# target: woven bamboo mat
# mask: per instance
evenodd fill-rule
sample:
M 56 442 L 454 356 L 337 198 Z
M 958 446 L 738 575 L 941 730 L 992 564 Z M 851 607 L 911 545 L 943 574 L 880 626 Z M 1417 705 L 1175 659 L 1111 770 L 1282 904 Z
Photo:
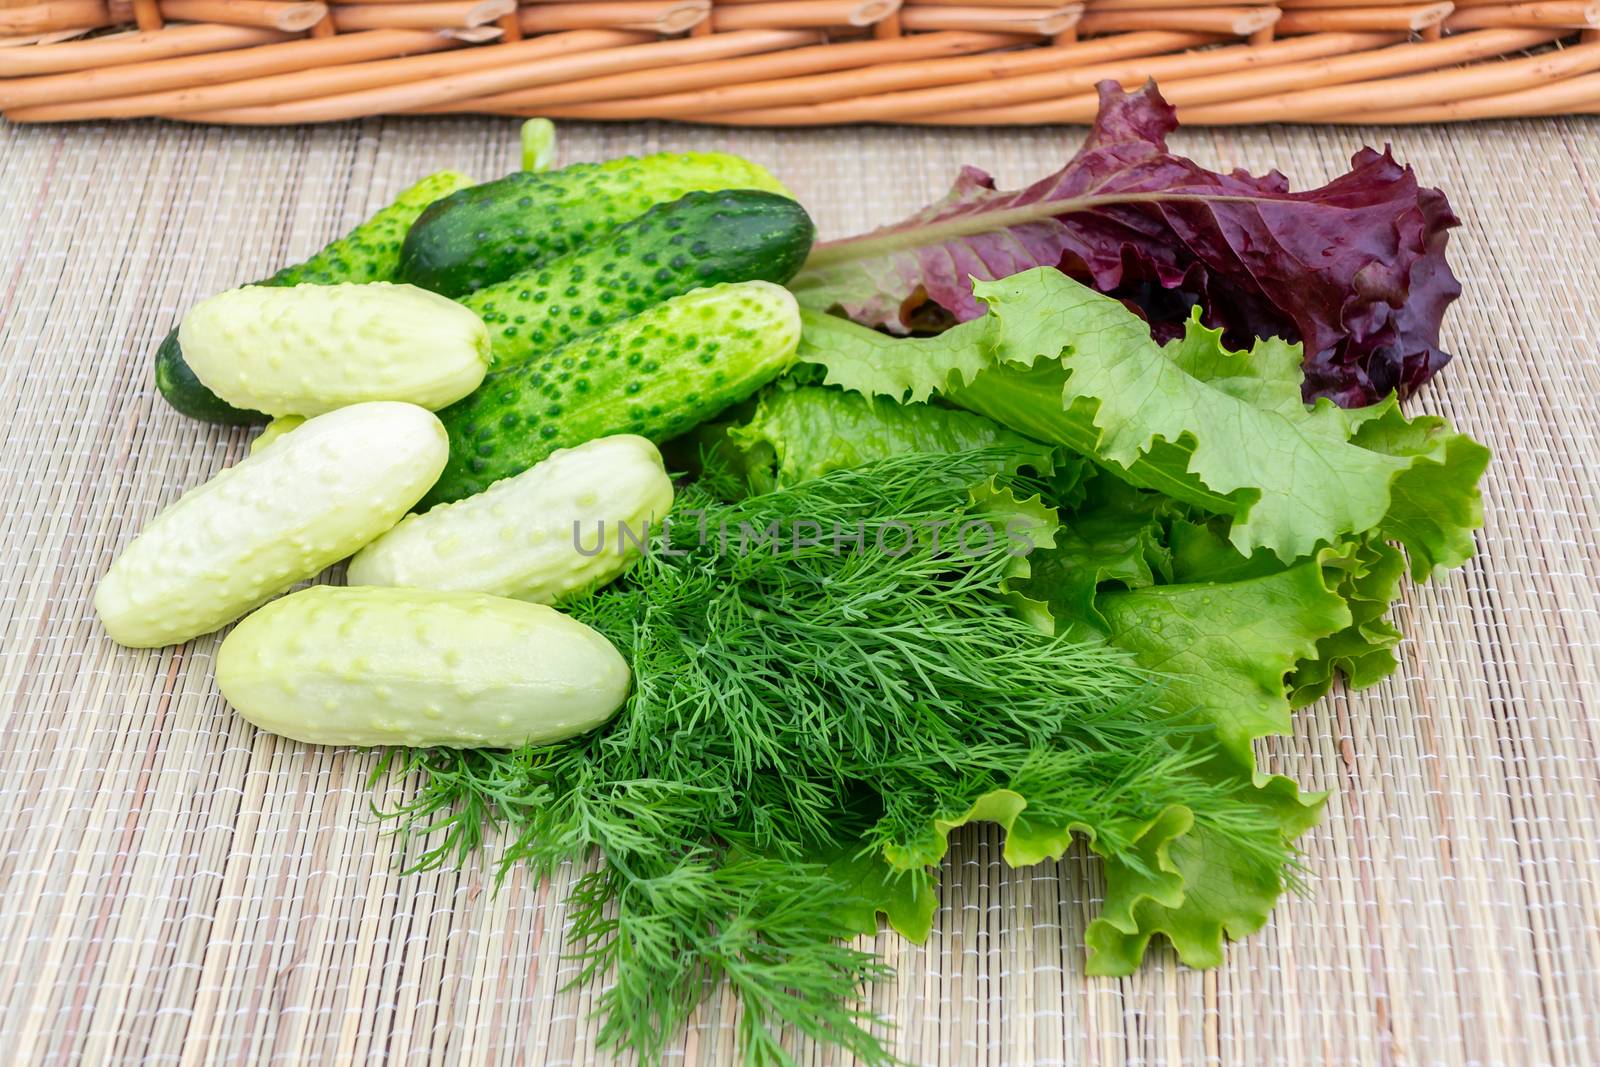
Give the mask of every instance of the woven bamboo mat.
M 514 877 L 495 895 L 485 870 L 398 876 L 396 847 L 368 814 L 370 754 L 310 749 L 257 734 L 222 706 L 211 680 L 216 638 L 151 653 L 115 648 L 91 620 L 90 590 L 113 554 L 160 507 L 242 453 L 247 435 L 182 420 L 155 397 L 147 357 L 185 304 L 308 253 L 425 171 L 450 166 L 488 177 L 514 166 L 514 124 L 487 120 L 409 120 L 315 129 L 253 131 L 146 126 L 0 129 L 0 964 L 0 1061 L 19 1064 L 483 1064 L 596 1062 L 587 993 L 563 994 L 563 888 Z M 1403 155 L 1450 194 L 1468 222 L 1451 247 L 1468 292 L 1446 323 L 1458 361 L 1419 400 L 1494 446 L 1481 558 L 1400 605 L 1403 671 L 1374 691 L 1335 695 L 1299 715 L 1296 738 L 1269 747 L 1269 767 L 1333 794 L 1326 823 L 1304 838 L 1309 887 L 1211 973 L 1181 969 L 1165 951 L 1124 981 L 1083 977 L 1081 939 L 1098 887 L 1082 854 L 1022 873 L 1005 870 L 994 833 L 966 831 L 952 849 L 936 931 L 924 947 L 878 937 L 899 982 L 874 993 L 878 1008 L 898 1020 L 898 1051 L 917 1064 L 1422 1064 L 1592 1067 L 1600 1057 L 1600 440 L 1600 127 L 1577 119 L 1399 132 Z M 1013 185 L 1060 165 L 1076 131 L 822 131 L 742 134 L 647 126 L 564 129 L 566 160 L 669 147 L 734 148 L 775 167 L 835 236 L 885 221 L 937 194 L 962 161 L 987 166 Z M 1381 144 L 1385 130 L 1244 130 L 1186 135 L 1181 147 L 1213 165 L 1279 166 L 1302 182 L 1327 178 L 1363 138 Z M 714 1001 L 679 1047 L 684 1063 L 733 1063 L 729 1003 Z

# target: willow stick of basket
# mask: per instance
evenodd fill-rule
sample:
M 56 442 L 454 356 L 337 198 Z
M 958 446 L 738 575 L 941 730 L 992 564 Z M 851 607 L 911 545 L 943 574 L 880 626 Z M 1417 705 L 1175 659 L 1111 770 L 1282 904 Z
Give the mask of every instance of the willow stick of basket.
M 1003 7 L 912 6 L 904 7 L 899 14 L 901 29 L 911 31 L 959 30 L 1020 33 L 1051 36 L 1075 27 L 1084 13 L 1084 4 L 1070 4 L 1053 8 Z
M 1392 43 L 1373 50 L 1290 64 L 1281 64 L 1219 74 L 1176 78 L 1163 83 L 1163 93 L 1186 114 L 1203 105 L 1258 99 L 1264 95 L 1382 79 L 1436 68 L 1442 64 L 1468 63 L 1501 55 L 1512 49 L 1534 48 L 1555 39 L 1549 31 L 1497 30 L 1433 42 L 1423 49 L 1396 35 L 1389 38 Z M 1003 108 L 976 109 L 944 116 L 928 116 L 917 121 L 933 124 L 985 124 L 1008 125 L 1091 120 L 1099 105 L 1095 94 L 1083 93 L 1072 98 Z
M 1015 124 L 1088 121 L 1097 107 L 1095 83 L 1108 78 L 1130 87 L 1157 77 L 1187 123 L 1436 121 L 1600 110 L 1600 0 L 1231 0 L 607 0 L 0 0 L 0 111 L 16 123 L 164 117 L 190 122 L 249 124 L 331 122 L 379 114 L 483 113 L 624 121 L 651 118 L 713 124 L 782 126 L 842 123 Z
M 517 10 L 515 0 L 432 0 L 432 2 L 340 5 L 334 7 L 331 14 L 333 25 L 340 32 L 382 29 L 464 29 L 487 25 Z
M 123 118 L 184 115 L 193 112 L 238 107 L 252 107 L 306 99 L 337 99 L 340 94 L 443 81 L 475 72 L 485 76 L 529 60 L 547 57 L 564 48 L 608 47 L 617 43 L 617 38 L 556 42 L 546 40 L 519 42 L 519 47 L 493 51 L 490 55 L 458 45 L 458 50 L 439 55 L 411 55 L 382 61 L 328 66 L 265 75 L 261 77 L 152 92 L 138 92 L 107 100 L 43 104 L 15 109 L 15 121 L 60 121 L 88 116 Z M 443 47 L 451 47 L 452 41 L 434 36 Z
M 156 7 L 164 20 L 236 25 L 273 29 L 294 33 L 307 30 L 329 15 L 329 7 L 323 3 L 286 2 L 282 0 L 160 0 Z
M 1104 80 L 1138 84 L 1150 76 L 1166 79 L 1236 70 L 1244 66 L 1292 63 L 1386 43 L 1378 35 L 1321 35 L 1278 42 L 1259 48 L 1242 44 L 1195 51 L 1094 63 L 1080 67 L 981 80 L 930 88 L 835 100 L 816 104 L 775 108 L 723 111 L 683 117 L 691 121 L 770 126 L 812 125 L 820 116 L 826 124 L 903 121 L 980 107 L 993 107 L 1091 92 Z M 568 117 L 587 117 L 580 108 Z M 568 109 L 552 110 L 559 118 Z
M 195 121 L 216 121 L 260 125 L 300 122 L 332 121 L 370 113 L 403 111 L 527 86 L 625 70 L 639 70 L 671 65 L 678 60 L 767 51 L 792 43 L 792 39 L 775 38 L 767 34 L 792 31 L 764 31 L 731 41 L 722 35 L 664 41 L 637 38 L 620 46 L 597 41 L 557 41 L 551 36 L 535 38 L 519 43 L 539 51 L 540 63 L 520 63 L 490 70 L 475 69 L 422 83 L 411 81 L 311 98 L 216 110 L 199 110 L 180 116 Z M 622 31 L 573 31 L 575 35 Z M 580 45 L 586 45 L 583 54 L 576 54 Z
M 51 0 L 51 2 L 15 7 L 0 7 L 0 34 L 25 36 L 38 35 L 77 28 L 95 28 L 112 25 L 117 21 L 108 4 L 101 0 Z
M 1454 5 L 1450 2 L 1392 7 L 1347 7 L 1316 9 L 1298 9 L 1285 11 L 1276 28 L 1284 34 L 1344 31 L 1419 31 L 1439 25 L 1453 12 Z
M 574 29 L 611 28 L 634 30 L 672 36 L 687 31 L 705 21 L 711 13 L 711 0 L 632 0 L 628 2 L 609 2 L 592 2 L 536 4 L 524 6 L 516 19 L 522 34 L 534 34 Z
M 932 78 L 946 66 L 933 61 L 1027 43 L 1025 38 L 1013 35 L 951 32 L 904 37 L 892 40 L 867 40 L 838 44 L 823 44 L 821 34 L 815 34 L 812 45 L 781 52 L 685 64 L 664 68 L 569 81 L 418 109 L 423 112 L 496 111 L 513 114 L 560 106 L 620 100 L 631 109 L 634 100 L 643 96 L 667 113 L 670 100 L 727 87 L 754 88 L 776 78 L 791 86 L 806 76 L 839 77 L 854 88 L 894 76 L 892 72 L 908 66 Z M 987 65 L 1042 59 L 1059 63 L 1072 57 L 1037 49 L 1024 52 L 997 52 L 981 57 Z M 1190 35 L 1175 39 L 1174 49 L 1205 41 Z M 1120 40 L 1110 47 L 1141 47 L 1140 42 Z
M 257 111 L 274 108 L 306 116 L 301 121 L 317 121 L 363 113 L 377 95 L 382 105 L 418 107 L 481 94 L 486 90 L 621 71 L 644 71 L 681 61 L 749 54 L 793 47 L 803 35 L 792 31 L 755 31 L 744 34 L 655 42 L 649 36 L 625 31 L 575 31 L 566 35 L 529 39 L 499 50 L 471 49 L 433 57 L 412 57 L 275 75 L 162 93 L 127 95 L 114 100 L 18 109 L 18 121 L 56 121 L 114 110 L 115 117 L 182 116 L 221 110 Z M 271 114 L 253 120 L 270 122 Z
M 1576 45 L 1523 58 L 1415 74 L 1406 77 L 1368 81 L 1205 106 L 1190 109 L 1210 123 L 1231 124 L 1271 121 L 1300 121 L 1347 114 L 1362 110 L 1377 111 L 1392 107 L 1397 100 L 1406 101 L 1408 107 L 1465 100 L 1476 97 L 1525 90 L 1600 70 L 1600 43 Z
M 1460 7 L 1445 20 L 1446 28 L 1453 30 L 1466 30 L 1490 26 L 1547 26 L 1559 28 L 1587 28 L 1600 26 L 1600 3 L 1575 0 L 1551 0 L 1553 2 L 1502 4 Z
M 131 63 L 32 78 L 0 80 L 0 109 L 24 108 L 89 100 L 106 101 L 134 93 L 151 94 L 165 90 L 187 89 L 270 76 L 307 72 L 302 76 L 313 77 L 321 70 L 352 64 L 372 65 L 370 61 L 460 47 L 460 43 L 432 32 L 400 30 L 379 30 L 313 39 L 291 40 L 217 54 L 202 54 L 170 59 Z M 494 51 L 478 57 L 480 62 L 490 61 Z
M 1433 123 L 1505 118 L 1530 115 L 1577 114 L 1593 114 L 1600 110 L 1600 74 L 1590 74 L 1555 83 L 1452 102 L 1375 111 L 1362 114 L 1344 114 L 1329 116 L 1322 121 L 1333 123 Z
M 221 55 L 231 50 L 291 39 L 291 35 L 279 31 L 209 24 L 175 26 L 96 39 L 9 49 L 0 52 L 0 76 L 6 78 L 98 69 L 133 62 L 151 62 L 174 57 L 212 54 Z
M 706 116 L 797 100 L 817 103 L 855 96 L 866 90 L 885 92 L 941 86 L 966 86 L 1008 76 L 1061 71 L 1113 61 L 1172 53 L 1207 42 L 1201 35 L 1152 33 L 1120 36 L 1093 42 L 1093 47 L 1042 49 L 941 59 L 878 64 L 870 68 L 822 73 L 808 76 L 707 86 L 673 94 L 572 103 L 573 98 L 587 94 L 582 82 L 457 103 L 450 110 L 501 110 L 513 114 L 543 113 L 572 118 L 603 119 L 629 116 L 645 105 L 663 117 L 699 120 Z M 624 88 L 614 83 L 604 89 L 610 95 Z M 634 85 L 636 92 L 647 88 L 642 80 Z

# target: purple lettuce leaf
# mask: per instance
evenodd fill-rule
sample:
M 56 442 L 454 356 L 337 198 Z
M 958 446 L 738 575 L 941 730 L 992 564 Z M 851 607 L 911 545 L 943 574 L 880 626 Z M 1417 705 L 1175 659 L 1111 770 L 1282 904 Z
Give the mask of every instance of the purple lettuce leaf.
M 1140 311 L 1162 341 L 1179 336 L 1194 305 L 1233 347 L 1248 347 L 1258 336 L 1304 343 L 1305 399 L 1326 396 L 1342 406 L 1371 405 L 1392 391 L 1407 397 L 1451 358 L 1439 346 L 1439 323 L 1461 290 L 1444 257 L 1449 229 L 1459 224 L 1441 190 L 1421 188 L 1410 167 L 1400 167 L 1389 153 L 1364 148 L 1352 158 L 1351 170 L 1321 188 L 1294 193 L 1283 174 L 1218 173 L 1168 151 L 1166 138 L 1177 126 L 1174 110 L 1152 84 L 1131 94 L 1109 81 L 1100 85 L 1101 111 L 1085 144 L 1063 169 L 1018 191 L 1001 191 L 987 172 L 965 166 L 947 196 L 900 222 L 860 236 L 821 244 L 791 286 L 806 307 L 841 310 L 858 321 L 901 334 L 925 324 L 973 319 L 983 312 L 972 293 L 972 279 L 993 280 L 1039 266 L 1053 266 Z

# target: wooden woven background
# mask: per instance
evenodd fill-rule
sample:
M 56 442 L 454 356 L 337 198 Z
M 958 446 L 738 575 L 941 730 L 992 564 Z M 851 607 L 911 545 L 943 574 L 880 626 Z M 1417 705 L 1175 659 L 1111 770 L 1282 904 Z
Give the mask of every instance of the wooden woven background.
M 307 254 L 426 171 L 450 166 L 488 178 L 515 165 L 513 122 L 387 120 L 315 129 L 224 130 L 150 125 L 0 128 L 0 849 L 0 1061 L 18 1064 L 547 1064 L 596 1062 L 586 993 L 563 994 L 563 888 L 513 877 L 496 896 L 482 868 L 407 878 L 368 811 L 370 754 L 312 749 L 257 734 L 222 705 L 211 679 L 216 638 L 149 653 L 115 648 L 91 620 L 90 590 L 112 556 L 157 509 L 243 453 L 248 434 L 188 422 L 161 404 L 150 381 L 150 352 L 187 303 Z M 1128 980 L 1084 978 L 1080 936 L 1095 907 L 1096 877 L 1079 853 L 1040 869 L 1006 871 L 993 833 L 965 832 L 951 850 L 936 931 L 925 947 L 878 937 L 900 980 L 874 994 L 906 1059 L 917 1064 L 1592 1065 L 1600 1061 L 1600 365 L 1600 131 L 1590 120 L 1552 120 L 1398 132 L 1400 152 L 1466 216 L 1451 253 L 1468 293 L 1446 322 L 1457 360 L 1415 405 L 1444 412 L 1495 448 L 1481 558 L 1400 605 L 1403 671 L 1362 695 L 1337 694 L 1299 715 L 1295 740 L 1269 746 L 1268 766 L 1333 794 L 1326 823 L 1304 839 L 1309 889 L 1210 973 L 1181 969 L 1165 951 Z M 936 195 L 962 161 L 985 165 L 1013 186 L 1061 164 L 1077 131 L 818 131 L 741 134 L 643 125 L 563 129 L 565 160 L 674 147 L 739 150 L 776 169 L 835 236 L 888 220 Z M 1211 165 L 1279 166 L 1301 182 L 1327 178 L 1362 139 L 1381 144 L 1393 130 L 1241 130 L 1186 135 L 1180 146 Z M 732 1063 L 728 1003 L 709 1004 L 682 1046 L 682 1063 Z

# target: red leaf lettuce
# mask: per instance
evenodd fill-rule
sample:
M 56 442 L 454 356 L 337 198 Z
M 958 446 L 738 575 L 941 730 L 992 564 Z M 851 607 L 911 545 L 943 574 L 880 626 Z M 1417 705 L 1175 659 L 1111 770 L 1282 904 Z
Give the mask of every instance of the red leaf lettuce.
M 1420 187 L 1412 170 L 1367 147 L 1353 157 L 1351 170 L 1321 188 L 1293 194 L 1283 174 L 1216 173 L 1169 151 L 1165 139 L 1177 126 L 1174 110 L 1152 85 L 1129 95 L 1108 81 L 1101 85 L 1101 111 L 1086 143 L 1063 169 L 1015 192 L 998 191 L 990 174 L 964 167 L 949 195 L 900 222 L 862 236 L 821 244 L 792 287 L 805 305 L 824 311 L 837 306 L 859 321 L 902 334 L 929 317 L 966 321 L 982 314 L 970 279 L 995 280 L 1038 266 L 1053 266 L 1137 309 L 1163 342 L 1180 335 L 1193 307 L 1236 348 L 1273 336 L 1304 343 L 1304 399 L 1327 397 L 1344 407 L 1372 404 L 1394 391 L 1407 397 L 1451 358 L 1439 348 L 1440 319 L 1461 290 L 1444 257 L 1449 229 L 1459 224 L 1441 191 Z

